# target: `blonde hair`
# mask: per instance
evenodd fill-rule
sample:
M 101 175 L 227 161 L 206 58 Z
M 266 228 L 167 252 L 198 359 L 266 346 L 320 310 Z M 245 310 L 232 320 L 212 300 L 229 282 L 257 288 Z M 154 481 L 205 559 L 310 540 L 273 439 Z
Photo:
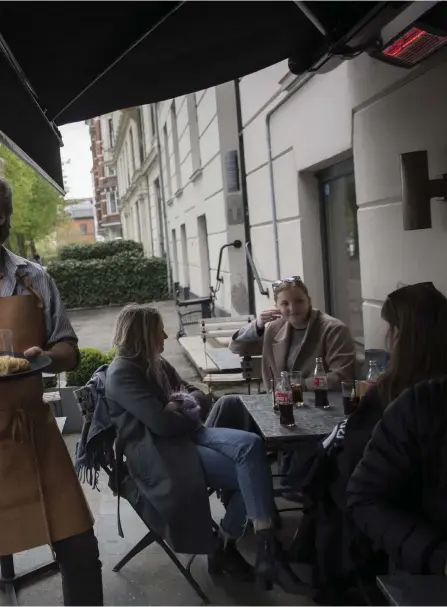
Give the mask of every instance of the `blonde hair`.
M 310 297 L 309 292 L 305 284 L 301 281 L 294 283 L 289 282 L 277 281 L 278 285 L 273 289 L 274 297 L 274 301 L 276 302 L 279 294 L 284 291 L 295 287 L 301 290 L 308 299 Z
M 128 358 L 141 358 L 147 365 L 147 374 L 157 374 L 159 358 L 158 344 L 162 327 L 162 317 L 157 309 L 147 304 L 131 304 L 124 307 L 121 311 L 117 320 L 113 344 L 116 349 L 117 355 Z

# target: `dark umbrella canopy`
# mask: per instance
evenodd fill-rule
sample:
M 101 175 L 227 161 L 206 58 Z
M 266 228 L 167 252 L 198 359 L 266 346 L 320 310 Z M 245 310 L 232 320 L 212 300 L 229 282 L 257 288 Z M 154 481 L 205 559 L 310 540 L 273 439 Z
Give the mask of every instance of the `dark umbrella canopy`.
M 307 2 L 324 27 L 325 36 L 294 1 L 277 1 L 271 2 L 231 2 L 209 1 L 169 2 L 0 2 L 0 116 L 0 130 L 57 183 L 62 184 L 56 125 L 82 120 L 122 108 L 159 101 L 203 89 L 246 75 L 293 56 L 310 65 L 379 4 L 375 2 Z

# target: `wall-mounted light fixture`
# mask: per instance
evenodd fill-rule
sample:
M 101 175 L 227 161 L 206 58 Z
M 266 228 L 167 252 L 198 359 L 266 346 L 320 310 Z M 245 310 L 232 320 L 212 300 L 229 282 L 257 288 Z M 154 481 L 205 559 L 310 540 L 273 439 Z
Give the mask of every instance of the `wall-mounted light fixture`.
M 432 227 L 431 212 L 431 199 L 436 198 L 447 199 L 447 173 L 439 178 L 430 180 L 428 168 L 428 154 L 426 150 L 405 153 L 400 155 L 402 191 L 403 226 L 405 231 L 412 230 L 428 229 Z

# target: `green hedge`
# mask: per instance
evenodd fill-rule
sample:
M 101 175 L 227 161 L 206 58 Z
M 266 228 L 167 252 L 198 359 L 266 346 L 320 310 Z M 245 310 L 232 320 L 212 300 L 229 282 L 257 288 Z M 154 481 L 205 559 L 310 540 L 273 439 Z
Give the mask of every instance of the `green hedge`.
M 143 256 L 136 256 L 129 253 L 122 253 L 111 258 L 99 259 L 92 259 L 83 261 L 71 260 L 50 262 L 47 269 L 56 282 L 66 308 L 76 308 L 101 306 L 113 304 L 126 304 L 132 302 L 142 303 L 167 299 L 168 295 L 167 286 L 167 269 L 166 262 L 159 258 L 147 258 Z
M 80 363 L 76 370 L 67 372 L 66 377 L 66 384 L 68 387 L 75 386 L 84 386 L 89 380 L 95 371 L 101 366 L 105 364 L 110 364 L 114 357 L 114 353 L 112 349 L 109 353 L 104 353 L 94 348 L 80 348 Z
M 143 255 L 143 244 L 128 240 L 115 240 L 113 241 L 97 242 L 89 244 L 72 244 L 61 248 L 59 252 L 59 260 L 77 260 L 102 259 L 126 252 L 141 256 Z

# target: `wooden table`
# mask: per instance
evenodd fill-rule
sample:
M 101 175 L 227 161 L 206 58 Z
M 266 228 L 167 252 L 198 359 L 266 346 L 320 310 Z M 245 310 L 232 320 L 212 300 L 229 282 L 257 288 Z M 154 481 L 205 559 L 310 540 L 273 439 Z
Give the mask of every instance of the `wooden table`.
M 330 407 L 326 409 L 315 408 L 314 393 L 304 393 L 305 406 L 294 409 L 295 427 L 287 428 L 281 425 L 279 414 L 272 411 L 272 394 L 248 395 L 242 394 L 238 395 L 258 427 L 263 437 L 270 447 L 283 448 L 288 444 L 303 440 L 310 436 L 320 437 L 329 434 L 337 423 L 343 420 L 344 416 L 341 392 L 328 392 Z
M 224 347 L 220 348 L 206 348 L 206 354 L 221 372 L 231 372 L 236 373 L 241 371 L 241 360 L 240 356 L 235 354 L 229 350 L 229 348 Z
M 399 606 L 411 606 L 426 605 L 428 606 L 447 605 L 447 579 L 445 576 L 425 575 L 412 575 L 404 573 L 388 576 L 381 576 L 377 578 L 377 584 L 390 605 Z

